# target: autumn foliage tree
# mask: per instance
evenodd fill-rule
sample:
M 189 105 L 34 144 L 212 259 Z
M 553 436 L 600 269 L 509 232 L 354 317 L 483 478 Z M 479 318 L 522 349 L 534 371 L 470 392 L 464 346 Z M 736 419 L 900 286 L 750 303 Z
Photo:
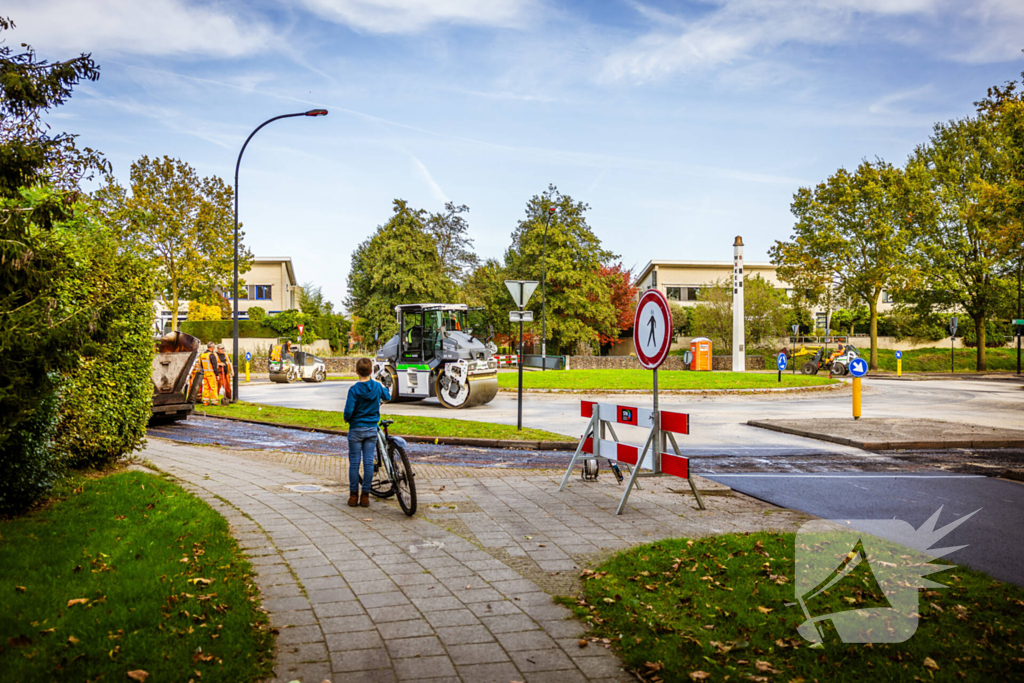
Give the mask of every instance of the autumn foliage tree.
M 600 343 L 603 347 L 615 345 L 624 341 L 623 334 L 629 332 L 633 326 L 635 315 L 635 308 L 639 287 L 633 285 L 633 277 L 631 269 L 626 269 L 620 262 L 613 265 L 602 265 L 599 271 L 600 277 L 606 281 L 610 292 L 610 302 L 614 308 L 615 316 L 613 326 L 614 334 L 600 334 Z

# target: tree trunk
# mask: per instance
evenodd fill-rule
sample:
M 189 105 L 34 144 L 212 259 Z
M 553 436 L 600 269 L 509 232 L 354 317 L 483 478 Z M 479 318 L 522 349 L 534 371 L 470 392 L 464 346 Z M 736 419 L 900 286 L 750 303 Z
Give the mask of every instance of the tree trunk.
M 870 346 L 869 369 L 874 370 L 878 369 L 877 329 L 878 325 L 877 296 L 871 301 L 869 301 L 870 323 L 869 332 L 870 330 Z
M 172 332 L 176 332 L 178 329 L 178 315 L 179 301 L 177 291 L 175 291 L 172 297 L 172 301 L 171 312 L 172 316 L 171 320 Z
M 976 371 L 987 371 L 986 356 L 986 340 L 985 317 L 983 315 L 974 320 L 977 344 L 977 352 L 976 356 L 977 364 Z

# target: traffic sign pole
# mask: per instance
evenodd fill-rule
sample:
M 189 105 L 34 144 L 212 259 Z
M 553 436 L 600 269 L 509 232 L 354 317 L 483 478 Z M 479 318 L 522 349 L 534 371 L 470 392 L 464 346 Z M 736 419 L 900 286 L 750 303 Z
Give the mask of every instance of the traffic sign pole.
M 520 319 L 519 327 L 520 335 L 519 342 L 519 346 L 518 379 L 518 407 L 517 430 L 522 431 L 522 408 L 523 386 L 523 323 Z
M 902 360 L 901 358 L 897 358 L 897 377 L 901 377 L 902 371 Z
M 856 376 L 853 380 L 853 416 L 856 421 L 861 418 L 861 378 Z

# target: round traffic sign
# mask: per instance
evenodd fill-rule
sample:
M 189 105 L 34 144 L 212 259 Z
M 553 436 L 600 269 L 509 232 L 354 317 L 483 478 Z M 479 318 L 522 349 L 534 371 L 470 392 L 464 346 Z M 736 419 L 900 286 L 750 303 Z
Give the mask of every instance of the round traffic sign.
M 683 355 L 683 361 L 686 366 L 690 366 L 692 362 L 693 358 L 693 354 L 690 350 L 686 350 Z
M 664 361 L 668 354 L 672 340 L 672 319 L 668 301 L 662 293 L 655 289 L 649 289 L 642 294 L 636 308 L 633 332 L 634 343 L 638 359 L 643 367 L 652 370 L 658 368 Z
M 902 357 L 902 351 L 898 350 L 896 351 L 895 352 L 895 358 L 897 359 L 901 359 Z
M 863 358 L 856 358 L 849 362 L 849 371 L 852 376 L 857 378 L 862 377 L 868 372 L 868 364 Z
M 246 361 L 251 361 L 251 353 L 250 351 L 246 351 L 245 356 Z
M 785 353 L 779 353 L 777 357 L 777 366 L 780 371 L 786 369 L 787 365 L 787 357 Z

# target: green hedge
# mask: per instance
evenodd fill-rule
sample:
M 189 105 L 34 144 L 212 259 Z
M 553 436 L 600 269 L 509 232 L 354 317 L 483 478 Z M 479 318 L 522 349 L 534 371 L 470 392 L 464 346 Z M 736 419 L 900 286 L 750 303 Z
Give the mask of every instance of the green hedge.
M 181 323 L 180 330 L 185 333 L 196 337 L 205 342 L 212 341 L 219 342 L 224 339 L 230 339 L 233 335 L 233 325 L 231 320 L 222 320 L 218 321 L 188 321 Z M 246 320 L 239 320 L 239 336 L 250 338 L 271 338 L 275 339 L 280 336 L 279 332 L 266 325 Z

